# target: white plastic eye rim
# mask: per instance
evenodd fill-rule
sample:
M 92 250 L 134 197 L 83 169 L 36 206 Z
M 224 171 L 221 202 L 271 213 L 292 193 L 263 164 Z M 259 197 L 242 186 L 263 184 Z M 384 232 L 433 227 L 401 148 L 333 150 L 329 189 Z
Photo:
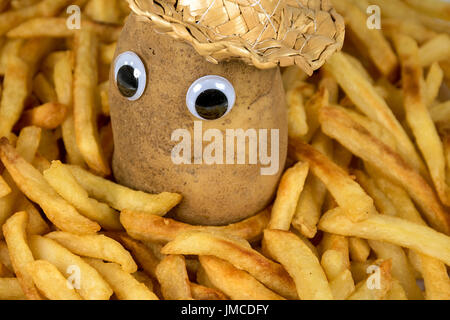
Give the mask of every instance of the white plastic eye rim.
M 145 66 L 142 61 L 140 57 L 135 53 L 131 51 L 126 51 L 117 56 L 115 60 L 114 69 L 114 78 L 117 88 L 117 76 L 119 71 L 122 66 L 126 65 L 130 65 L 135 69 L 135 73 L 138 72 L 137 79 L 138 77 L 138 89 L 135 94 L 131 97 L 123 97 L 131 101 L 135 101 L 139 99 L 143 94 L 146 88 L 147 76 Z M 143 81 L 140 80 L 143 79 Z
M 235 90 L 232 84 L 225 78 L 220 76 L 214 75 L 209 75 L 200 78 L 194 81 L 188 90 L 186 96 L 186 104 L 190 112 L 196 117 L 202 120 L 208 121 L 212 121 L 220 119 L 227 115 L 231 111 L 234 106 L 236 99 L 236 95 Z M 199 95 L 203 92 L 209 89 L 216 89 L 222 91 L 228 99 L 228 108 L 225 114 L 220 118 L 212 120 L 203 118 L 197 113 L 195 105 L 197 99 Z

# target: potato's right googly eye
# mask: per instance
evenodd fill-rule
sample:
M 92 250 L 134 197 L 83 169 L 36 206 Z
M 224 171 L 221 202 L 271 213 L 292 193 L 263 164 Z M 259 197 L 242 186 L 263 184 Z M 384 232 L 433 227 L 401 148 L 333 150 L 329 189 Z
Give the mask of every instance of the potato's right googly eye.
M 141 97 L 146 87 L 146 83 L 147 79 L 145 67 L 138 55 L 131 51 L 127 51 L 119 55 L 116 59 L 114 68 L 116 85 L 121 95 L 131 101 L 135 101 Z
M 186 103 L 189 110 L 194 116 L 203 120 L 216 120 L 224 116 L 231 111 L 235 103 L 236 96 L 234 87 L 228 80 L 222 77 L 214 75 L 210 75 L 197 79 L 190 87 L 186 96 Z

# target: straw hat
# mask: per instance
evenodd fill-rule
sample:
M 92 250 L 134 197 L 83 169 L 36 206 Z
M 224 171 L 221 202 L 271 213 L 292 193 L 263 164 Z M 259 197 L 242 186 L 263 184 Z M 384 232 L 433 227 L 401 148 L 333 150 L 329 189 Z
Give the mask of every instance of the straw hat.
M 133 12 L 147 21 L 152 22 L 158 32 L 165 33 L 177 39 L 190 43 L 198 53 L 213 63 L 234 59 L 240 59 L 258 68 L 265 69 L 277 66 L 289 66 L 295 64 L 309 74 L 321 67 L 329 56 L 342 48 L 345 32 L 344 20 L 332 7 L 329 0 L 140 0 L 127 0 Z

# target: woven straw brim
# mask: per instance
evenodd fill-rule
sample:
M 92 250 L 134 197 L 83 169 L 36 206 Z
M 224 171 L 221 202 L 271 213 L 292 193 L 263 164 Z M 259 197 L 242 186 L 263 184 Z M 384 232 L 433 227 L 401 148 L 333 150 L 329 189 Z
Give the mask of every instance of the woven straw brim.
M 317 69 L 321 67 L 329 56 L 342 48 L 345 32 L 344 20 L 332 7 L 328 0 L 179 0 L 127 0 L 133 12 L 153 25 L 158 32 L 165 33 L 176 39 L 190 43 L 198 53 L 212 63 L 216 63 L 233 59 L 240 59 L 258 68 L 264 69 L 283 66 L 297 65 L 310 75 Z

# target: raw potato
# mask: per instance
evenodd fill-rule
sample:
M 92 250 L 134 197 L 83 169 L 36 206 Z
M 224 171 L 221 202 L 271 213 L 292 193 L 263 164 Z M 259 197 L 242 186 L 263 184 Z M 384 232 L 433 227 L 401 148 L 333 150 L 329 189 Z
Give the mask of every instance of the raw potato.
M 118 182 L 134 189 L 155 193 L 166 191 L 181 193 L 184 198 L 174 211 L 174 218 L 187 223 L 205 225 L 224 225 L 244 219 L 267 207 L 276 191 L 278 181 L 282 173 L 286 157 L 287 145 L 287 111 L 280 73 L 278 69 L 260 70 L 241 62 L 234 61 L 215 65 L 204 60 L 190 45 L 174 40 L 169 36 L 156 33 L 148 22 L 138 21 L 135 15 L 131 15 L 128 19 L 117 45 L 116 56 L 126 51 L 133 51 L 144 60 L 147 70 L 151 66 L 152 82 L 138 101 L 129 101 L 120 94 L 114 80 L 110 82 L 110 104 L 115 146 L 113 165 L 114 175 Z M 268 129 L 268 154 L 271 155 L 270 129 L 279 129 L 279 164 L 278 171 L 273 175 L 261 175 L 261 169 L 268 166 L 259 164 L 251 165 L 205 165 L 175 165 L 171 158 L 171 150 L 179 142 L 171 141 L 172 132 L 177 129 L 186 129 L 194 138 L 193 121 L 199 120 L 190 113 L 186 106 L 186 92 L 194 81 L 205 75 L 217 75 L 225 77 L 232 83 L 239 98 L 231 111 L 225 118 L 213 121 L 201 121 L 204 131 L 213 128 L 220 130 L 225 137 L 225 129 Z M 157 126 L 149 125 L 150 122 L 161 124 Z M 114 79 L 113 71 L 109 77 Z

